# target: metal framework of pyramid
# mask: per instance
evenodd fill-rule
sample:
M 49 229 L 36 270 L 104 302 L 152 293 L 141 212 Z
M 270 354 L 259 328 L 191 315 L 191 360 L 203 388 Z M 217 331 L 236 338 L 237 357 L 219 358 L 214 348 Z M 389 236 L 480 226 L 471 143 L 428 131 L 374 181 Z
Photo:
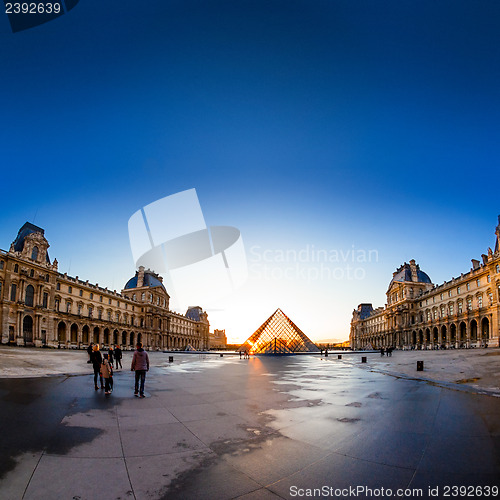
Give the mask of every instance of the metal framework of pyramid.
M 238 351 L 246 351 L 250 354 L 290 354 L 302 352 L 319 352 L 318 348 L 279 308 L 239 347 Z

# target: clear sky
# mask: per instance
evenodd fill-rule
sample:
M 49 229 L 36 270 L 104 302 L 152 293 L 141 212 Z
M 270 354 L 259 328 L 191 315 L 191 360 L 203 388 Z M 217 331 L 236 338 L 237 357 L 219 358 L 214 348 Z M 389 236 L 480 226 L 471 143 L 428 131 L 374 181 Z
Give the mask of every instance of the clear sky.
M 470 262 L 493 245 L 497 221 L 500 138 L 500 2 L 496 0 L 378 0 L 198 1 L 190 0 L 81 0 L 73 10 L 52 22 L 13 35 L 5 15 L 0 16 L 1 183 L 0 248 L 8 249 L 22 223 L 29 220 L 43 227 L 61 271 L 119 291 L 135 270 L 128 240 L 127 221 L 134 212 L 157 199 L 195 187 L 208 225 L 231 225 L 241 230 L 251 272 L 246 285 L 208 313 L 213 328 L 226 328 L 229 340 L 243 341 L 279 306 L 311 339 L 347 339 L 352 310 L 361 302 L 385 303 L 385 291 L 396 267 L 413 257 L 436 284 L 470 270 Z

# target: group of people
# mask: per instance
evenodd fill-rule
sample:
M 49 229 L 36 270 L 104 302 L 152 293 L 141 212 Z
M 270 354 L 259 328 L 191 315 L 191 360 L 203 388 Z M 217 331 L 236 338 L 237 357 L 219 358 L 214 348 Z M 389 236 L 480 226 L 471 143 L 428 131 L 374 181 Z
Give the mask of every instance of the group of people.
M 98 344 L 91 343 L 87 349 L 89 356 L 88 362 L 92 364 L 94 373 L 94 382 L 95 390 L 99 390 L 98 378 L 100 382 L 100 388 L 105 390 L 106 395 L 112 394 L 113 386 L 113 360 L 116 365 L 116 369 L 122 368 L 122 352 L 120 346 L 116 345 L 114 349 L 110 347 L 107 353 L 101 353 Z M 142 343 L 138 342 L 132 358 L 131 370 L 135 372 L 135 381 L 134 396 L 144 398 L 144 389 L 146 372 L 149 370 L 149 358 L 147 353 L 143 348 Z
M 381 356 L 384 356 L 384 353 L 387 356 L 392 356 L 393 347 L 388 347 L 384 349 L 383 346 L 380 350 Z

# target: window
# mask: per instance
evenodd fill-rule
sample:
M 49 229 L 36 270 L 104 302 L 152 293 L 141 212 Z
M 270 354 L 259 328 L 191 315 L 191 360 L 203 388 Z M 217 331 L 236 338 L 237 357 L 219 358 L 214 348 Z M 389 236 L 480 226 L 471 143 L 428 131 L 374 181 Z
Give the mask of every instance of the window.
M 136 301 L 136 294 L 133 294 L 132 299 L 134 301 Z
M 489 275 L 487 275 L 487 282 L 490 283 L 491 281 L 491 276 Z
M 469 298 L 467 298 L 467 310 L 472 310 L 472 300 L 469 296 Z
M 35 270 L 31 269 L 29 275 L 32 279 L 34 276 L 34 271 Z
M 108 321 L 111 321 L 111 313 L 109 310 L 107 314 Z
M 119 322 L 120 317 L 120 313 L 118 312 L 116 312 L 116 322 Z
M 461 288 L 459 285 L 457 288 L 457 294 L 460 294 L 461 292 Z
M 120 303 L 121 302 L 117 301 L 117 307 L 120 308 Z
M 430 321 L 431 320 L 431 316 L 430 311 L 427 311 L 426 315 L 427 321 Z
M 36 261 L 38 257 L 39 250 L 37 246 L 34 246 L 32 250 L 31 259 L 31 260 Z
M 93 312 L 93 310 L 92 306 L 89 306 L 88 309 L 88 314 L 89 318 L 92 318 Z
M 428 299 L 426 299 L 426 305 L 428 305 Z
M 493 302 L 493 295 L 490 291 L 488 294 L 488 295 L 490 306 Z M 1 291 L 1 287 L 0 285 L 0 289 Z
M 477 286 L 480 287 L 480 279 L 477 279 L 476 282 Z
M 435 320 L 438 319 L 438 312 L 436 308 L 434 311 L 434 318 Z
M 496 267 L 496 273 L 499 273 L 500 271 L 500 264 L 497 264 Z
M 72 303 L 68 302 L 66 304 L 66 312 L 69 313 L 71 312 L 71 304 Z
M 470 289 L 470 283 L 467 283 L 466 286 L 467 291 L 471 290 Z
M 451 297 L 452 295 L 452 293 L 451 288 L 448 292 L 448 297 Z
M 462 301 L 459 301 L 458 304 L 458 312 L 460 315 L 463 311 L 463 305 Z
M 80 304 L 78 304 L 78 315 L 81 315 L 82 311 L 82 305 Z
M 144 301 L 145 299 L 145 295 L 144 291 L 141 295 L 141 300 Z
M 479 295 L 477 299 L 478 301 L 478 307 L 481 308 L 483 307 L 483 298 L 481 294 L 480 297 Z
M 59 281 L 56 285 L 56 290 L 60 291 L 60 284 Z
M 43 308 L 47 308 L 48 306 L 48 294 L 49 293 L 45 292 L 43 294 L 42 306 Z
M 79 292 L 79 296 L 82 297 L 83 297 L 83 290 L 80 289 Z
M 125 303 L 125 309 L 128 309 L 128 303 Z
M 68 286 L 68 293 L 70 293 L 71 295 L 72 291 L 72 286 Z
M 443 306 L 441 306 L 441 317 L 444 317 L 445 315 L 445 307 Z
M 16 300 L 17 290 L 17 286 L 16 284 L 12 284 L 11 286 L 11 290 L 10 299 L 11 301 L 15 301 Z
M 0 270 L 3 270 L 4 268 L 4 261 L 0 261 Z
M 110 297 L 108 300 L 108 304 L 111 305 L 112 303 L 112 301 Z
M 93 293 L 90 293 L 90 300 L 93 300 Z
M 443 296 L 444 297 L 442 292 L 440 295 L 440 300 L 443 300 Z
M 453 315 L 454 313 L 454 304 L 452 303 L 450 304 L 449 305 L 449 309 L 450 315 Z
M 46 274 L 45 279 L 46 282 L 49 282 L 49 274 Z
M 55 299 L 55 309 L 58 313 L 59 311 L 60 303 L 59 299 Z
M 433 297 L 433 303 L 435 303 L 435 301 L 436 297 L 434 295 Z
M 15 264 L 14 267 L 14 272 L 17 273 L 18 273 L 19 268 L 18 264 Z
M 98 311 L 98 319 L 101 320 L 102 320 L 102 311 L 100 308 Z
M 103 301 L 103 296 L 101 295 L 99 301 L 100 299 L 101 304 Z

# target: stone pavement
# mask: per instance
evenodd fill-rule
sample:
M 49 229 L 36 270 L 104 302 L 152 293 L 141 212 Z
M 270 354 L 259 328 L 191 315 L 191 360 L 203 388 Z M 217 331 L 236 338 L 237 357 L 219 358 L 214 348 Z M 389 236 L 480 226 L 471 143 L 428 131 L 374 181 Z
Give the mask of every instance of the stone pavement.
M 346 488 L 343 497 L 389 498 L 387 490 L 408 489 L 407 497 L 429 498 L 429 487 L 443 497 L 445 486 L 491 486 L 500 484 L 500 398 L 458 390 L 429 382 L 389 376 L 373 370 L 380 355 L 368 354 L 368 365 L 357 365 L 355 354 L 349 359 L 337 360 L 335 356 L 254 357 L 245 361 L 233 356 L 174 355 L 175 363 L 169 366 L 166 354 L 154 353 L 155 366 L 146 377 L 146 399 L 134 398 L 132 373 L 127 370 L 115 372 L 115 391 L 108 397 L 93 388 L 92 375 L 0 379 L 0 411 L 5 432 L 0 444 L 0 498 L 5 499 L 240 499 L 304 498 L 308 489 L 328 487 L 320 492 L 335 499 L 335 489 Z M 124 367 L 130 366 L 126 356 Z

